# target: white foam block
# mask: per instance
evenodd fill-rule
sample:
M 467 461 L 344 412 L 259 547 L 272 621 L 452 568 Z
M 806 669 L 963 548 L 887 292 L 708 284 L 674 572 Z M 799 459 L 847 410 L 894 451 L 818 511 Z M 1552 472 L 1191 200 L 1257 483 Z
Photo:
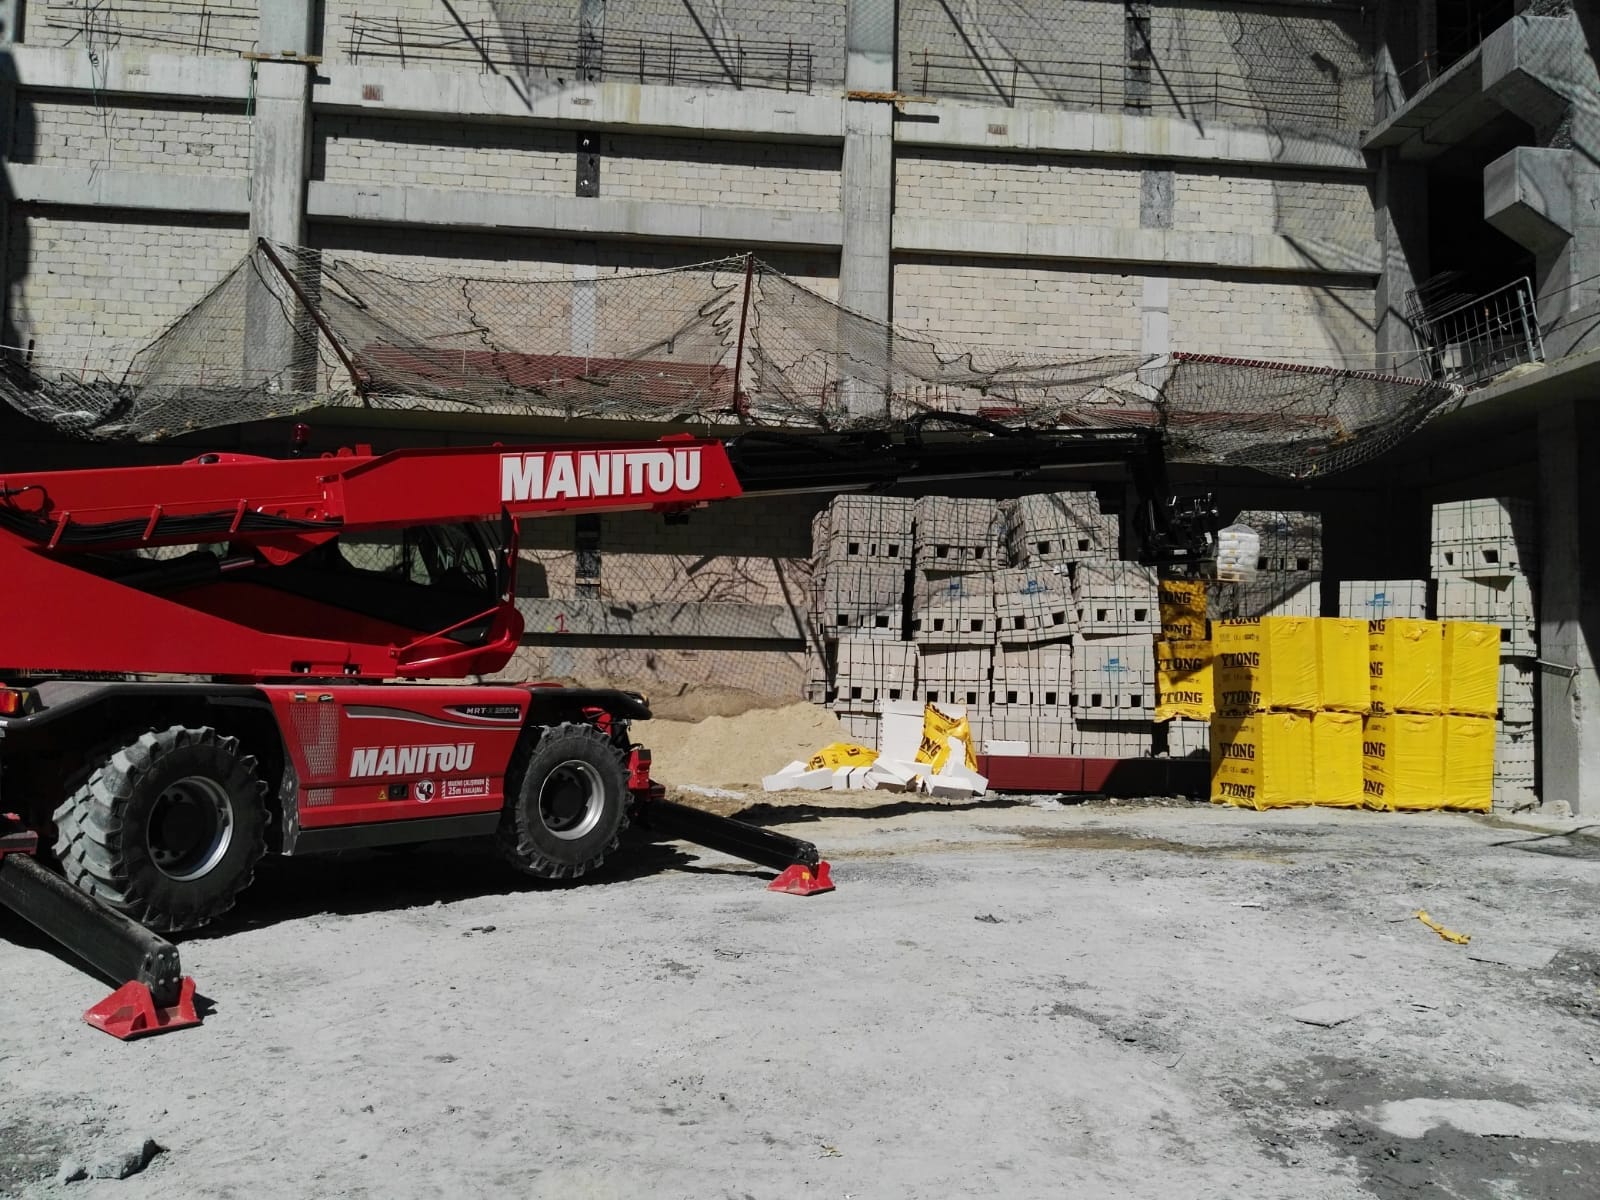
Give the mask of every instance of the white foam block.
M 947 799 L 969 799 L 980 793 L 967 781 L 947 776 L 931 776 L 922 781 L 923 791 L 933 797 Z
M 879 736 L 879 751 L 882 758 L 904 761 L 913 761 L 921 743 L 923 724 L 923 705 L 917 702 L 885 700 L 879 704 L 881 716 Z
M 982 751 L 985 756 L 996 757 L 1027 757 L 1030 752 L 1030 745 L 1027 741 L 988 739 L 983 742 Z
M 987 791 L 987 778 L 965 767 L 964 763 L 952 761 L 946 765 L 945 770 L 933 777 L 936 782 L 960 784 L 969 788 L 974 794 L 981 795 Z
M 800 790 L 826 790 L 834 786 L 834 771 L 825 768 L 793 775 L 781 773 L 763 778 L 763 788 L 767 791 Z
M 880 757 L 868 770 L 868 777 L 879 786 L 906 786 L 926 769 L 918 764 Z

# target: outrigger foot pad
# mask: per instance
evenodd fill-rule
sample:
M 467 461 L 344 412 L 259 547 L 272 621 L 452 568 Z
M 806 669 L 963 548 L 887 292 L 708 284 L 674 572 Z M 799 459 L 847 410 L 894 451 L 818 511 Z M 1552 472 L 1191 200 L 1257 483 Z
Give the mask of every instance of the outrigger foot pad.
M 129 1040 L 202 1024 L 194 1008 L 195 984 L 192 977 L 183 976 L 176 1004 L 165 1006 L 156 1005 L 150 990 L 144 983 L 133 981 L 125 984 L 85 1012 L 84 1018 L 87 1023 L 121 1040 Z
M 769 891 L 805 896 L 835 891 L 829 863 L 819 860 L 814 869 L 798 862 L 784 869 L 768 887 Z

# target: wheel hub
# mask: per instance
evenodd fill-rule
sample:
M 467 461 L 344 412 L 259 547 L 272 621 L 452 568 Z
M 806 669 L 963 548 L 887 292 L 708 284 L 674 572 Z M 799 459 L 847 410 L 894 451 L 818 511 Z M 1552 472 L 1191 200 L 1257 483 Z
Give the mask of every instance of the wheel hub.
M 540 789 L 538 810 L 541 820 L 550 833 L 563 840 L 578 840 L 590 834 L 598 824 L 604 811 L 604 785 L 599 773 L 593 766 L 580 760 L 571 760 L 555 767 L 547 775 Z
M 178 780 L 164 788 L 150 811 L 147 835 L 152 861 L 163 874 L 179 882 L 198 879 L 212 870 L 227 852 L 233 836 L 232 808 L 226 790 L 215 780 L 194 776 Z

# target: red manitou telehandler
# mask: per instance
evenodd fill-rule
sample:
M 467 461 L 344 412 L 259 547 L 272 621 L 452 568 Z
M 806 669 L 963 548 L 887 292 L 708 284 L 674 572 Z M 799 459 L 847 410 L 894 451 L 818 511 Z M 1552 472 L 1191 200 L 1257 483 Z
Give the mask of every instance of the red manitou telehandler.
M 121 1038 L 194 1023 L 193 987 L 165 933 L 195 928 L 230 910 L 265 854 L 297 855 L 483 836 L 517 869 L 542 879 L 576 879 L 600 866 L 631 822 L 781 871 L 774 889 L 804 894 L 832 889 L 829 868 L 811 844 L 666 801 L 632 728 L 651 714 L 642 696 L 621 690 L 445 681 L 492 675 L 506 666 L 523 634 L 513 583 L 518 520 L 565 513 L 652 509 L 669 517 L 741 494 L 841 490 L 967 477 L 1022 476 L 1055 466 L 1132 463 L 1140 490 L 1147 558 L 1202 553 L 1203 531 L 1165 498 L 1158 434 L 1102 429 L 1036 435 L 940 416 L 878 434 L 791 436 L 750 432 L 725 441 L 675 437 L 647 443 L 429 449 L 270 458 L 210 453 L 177 465 L 52 471 L 0 476 L 0 568 L 9 598 L 0 651 L 0 900 L 122 987 L 85 1016 Z

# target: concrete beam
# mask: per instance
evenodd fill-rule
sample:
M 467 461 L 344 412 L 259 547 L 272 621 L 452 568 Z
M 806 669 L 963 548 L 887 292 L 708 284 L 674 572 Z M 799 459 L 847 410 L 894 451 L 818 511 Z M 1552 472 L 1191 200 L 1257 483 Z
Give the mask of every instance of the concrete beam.
M 1356 246 L 1330 243 L 1313 245 L 1278 235 L 1196 233 L 1161 229 L 1100 227 L 1084 225 L 1033 225 L 1016 222 L 979 222 L 954 219 L 897 217 L 894 223 L 893 250 L 970 257 L 1028 258 L 1105 263 L 1136 263 L 1154 266 L 1188 266 L 1242 270 L 1376 276 L 1382 264 L 1377 243 Z
M 513 77 L 479 72 L 396 69 L 360 64 L 326 67 L 313 92 L 313 106 L 320 111 L 366 112 L 382 116 L 449 121 L 530 121 L 545 125 L 626 128 L 672 135 L 826 142 L 840 142 L 844 135 L 844 102 L 839 96 L 815 96 L 758 90 L 696 89 L 615 82 L 575 83 L 554 92 L 531 94 Z
M 1540 132 L 1551 130 L 1560 120 L 1572 98 L 1572 84 L 1579 80 L 1592 85 L 1593 64 L 1581 65 L 1586 56 L 1584 34 L 1575 16 L 1570 13 L 1560 17 L 1516 17 L 1493 31 L 1483 42 L 1481 75 L 1484 92 Z
M 417 186 L 382 187 L 312 181 L 308 190 L 307 214 L 312 220 L 368 222 L 397 225 L 444 226 L 471 230 L 564 233 L 601 237 L 832 248 L 841 245 L 841 220 L 838 214 L 614 199 L 514 193 Z
M 804 629 L 795 612 L 786 606 L 730 603 L 658 603 L 647 600 L 630 601 L 564 598 L 523 598 L 516 602 L 525 622 L 525 642 L 537 644 L 582 644 L 599 640 L 610 642 L 634 639 L 655 644 L 667 639 L 703 642 L 760 642 L 791 643 L 804 638 Z
M 1570 237 L 1573 227 L 1572 199 L 1573 151 L 1519 146 L 1484 167 L 1484 220 L 1535 254 L 1556 250 Z
M 938 101 L 906 101 L 894 125 L 897 144 L 1034 153 L 1193 160 L 1370 173 L 1371 169 L 1359 147 L 1326 139 L 1212 122 L 1200 123 L 1173 118 L 1046 108 L 1003 108 Z
M 250 95 L 250 63 L 240 59 L 148 53 L 132 50 L 118 50 L 103 54 L 97 68 L 80 49 L 18 45 L 12 50 L 18 86 L 26 90 L 95 93 L 106 96 L 126 96 L 245 103 Z
M 10 163 L 7 167 L 13 201 L 70 206 L 90 206 L 185 213 L 246 214 L 250 211 L 249 185 L 247 179 L 153 171 L 123 171 Z

